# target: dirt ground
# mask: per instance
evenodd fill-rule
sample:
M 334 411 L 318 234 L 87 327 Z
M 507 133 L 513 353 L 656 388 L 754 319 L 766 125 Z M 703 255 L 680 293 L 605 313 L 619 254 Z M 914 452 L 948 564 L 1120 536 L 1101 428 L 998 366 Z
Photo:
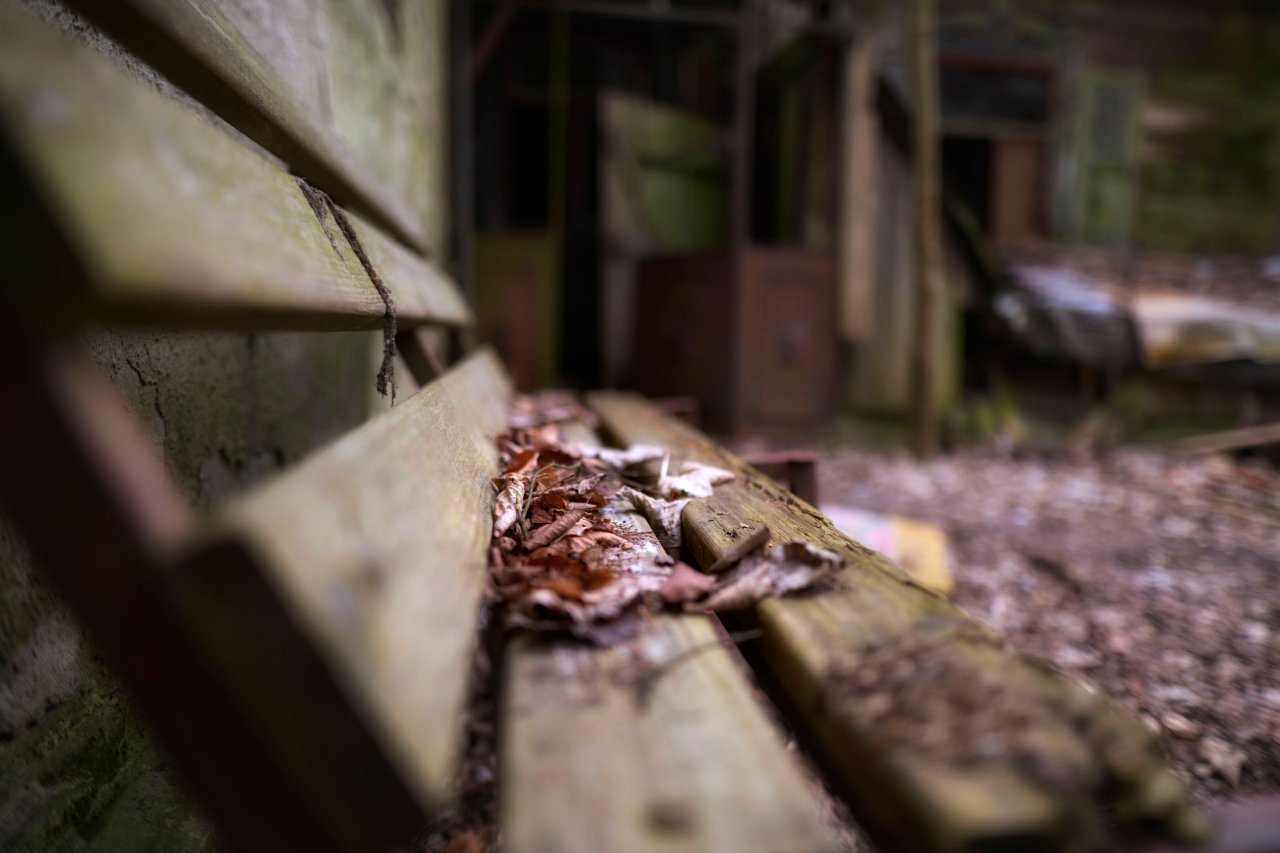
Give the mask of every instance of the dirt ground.
M 962 452 L 921 464 L 907 456 L 842 449 L 825 452 L 819 464 L 821 501 L 939 523 L 948 532 L 958 604 L 996 627 L 1020 650 L 1048 659 L 1078 680 L 1109 695 L 1162 733 L 1169 750 L 1201 799 L 1235 798 L 1280 790 L 1280 474 L 1274 469 L 1213 457 L 1196 459 L 1125 450 L 1094 458 L 1001 455 L 991 451 Z

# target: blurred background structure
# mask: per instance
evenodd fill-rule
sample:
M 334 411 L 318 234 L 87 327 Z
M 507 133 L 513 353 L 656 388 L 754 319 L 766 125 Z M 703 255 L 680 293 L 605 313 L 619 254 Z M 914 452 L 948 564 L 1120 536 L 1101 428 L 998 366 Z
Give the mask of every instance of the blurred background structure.
M 1274 467 L 1280 420 L 1280 10 L 1268 0 L 940 0 L 923 30 L 936 54 L 937 112 L 919 109 L 909 3 L 883 0 L 340 0 L 311 4 L 226 3 L 259 38 L 295 29 L 311 38 L 253 45 L 286 66 L 292 49 L 330 52 L 287 83 L 324 131 L 303 142 L 341 142 L 338 167 L 240 113 L 227 125 L 198 98 L 201 70 L 183 54 L 150 53 L 114 12 L 164 4 L 135 0 L 13 0 L 211 125 L 203 131 L 272 165 L 321 178 L 391 214 L 378 223 L 453 274 L 477 309 L 480 339 L 495 344 L 520 387 L 632 388 L 657 397 L 748 451 L 808 448 L 808 477 L 832 521 L 1034 653 L 1110 696 L 1161 734 L 1199 798 L 1280 792 L 1280 477 Z M 15 525 L 0 514 L 0 849 L 207 850 L 217 842 L 96 649 L 39 570 Z M 388 407 L 371 389 L 383 345 L 382 332 L 207 331 L 105 327 L 80 340 L 145 430 L 183 496 L 202 511 L 296 463 Z M 939 220 L 946 281 L 935 317 L 919 305 L 919 156 L 912 144 L 923 118 L 938 149 Z M 939 325 L 926 353 L 945 456 L 924 463 L 902 453 L 918 404 L 921 314 Z M 475 765 L 490 787 L 471 821 L 493 831 L 493 744 Z M 128 217 L 97 209 L 114 227 Z
M 859 2 L 585 0 L 559 3 L 494 0 L 471 4 L 472 50 L 458 84 L 473 106 L 469 233 L 461 235 L 485 328 L 525 387 L 623 385 L 659 395 L 695 395 L 709 428 L 812 426 L 840 413 L 900 421 L 909 409 L 914 298 L 912 98 L 906 4 Z M 1280 91 L 1280 51 L 1274 10 L 1264 3 L 1024 3 L 942 0 L 936 19 L 947 288 L 943 342 L 935 350 L 938 404 L 954 438 L 989 432 L 1015 399 L 1024 414 L 1062 426 L 1105 410 L 1108 430 L 1201 429 L 1274 420 L 1280 340 Z

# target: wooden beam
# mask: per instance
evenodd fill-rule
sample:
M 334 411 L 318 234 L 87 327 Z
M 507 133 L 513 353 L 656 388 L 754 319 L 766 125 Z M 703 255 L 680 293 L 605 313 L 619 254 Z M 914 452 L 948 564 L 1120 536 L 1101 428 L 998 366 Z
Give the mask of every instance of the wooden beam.
M 520 7 L 524 4 L 524 0 L 503 0 L 489 17 L 472 50 L 469 66 L 469 80 L 473 86 L 478 82 L 511 26 Z
M 1190 437 L 1171 442 L 1166 446 L 1177 452 L 1193 454 L 1223 452 L 1264 446 L 1280 443 L 1280 424 L 1268 424 Z
M 181 326 L 239 326 L 340 329 L 381 327 L 386 306 L 323 199 L 233 132 L 168 89 L 142 79 L 25 10 L 7 5 L 0 13 L 0 117 L 8 138 L 6 170 L 16 174 L 23 190 L 4 199 L 15 208 L 37 203 L 58 235 L 59 245 L 18 245 L 31 278 L 18 282 L 29 314 L 49 323 L 75 315 L 134 323 L 150 322 Z M 361 216 L 349 214 L 356 234 L 394 299 L 401 324 L 467 325 L 471 316 L 457 292 L 430 261 L 400 245 Z M 71 259 L 76 269 L 38 279 L 36 270 Z M 30 208 L 4 211 L 17 222 L 31 216 Z
M 1113 815 L 1133 829 L 1190 833 L 1197 825 L 1182 785 L 1167 765 L 1155 737 L 1101 699 L 1005 649 L 993 632 L 941 597 L 913 583 L 902 569 L 843 535 L 825 517 L 689 427 L 630 395 L 602 393 L 587 398 L 607 438 L 621 446 L 643 442 L 669 448 L 674 462 L 690 459 L 735 471 L 738 479 L 721 487 L 705 502 L 710 514 L 768 526 L 774 543 L 798 540 L 839 553 L 847 561 L 842 590 L 818 596 L 763 600 L 753 618 L 763 632 L 761 666 L 774 679 L 796 722 L 807 732 L 863 823 L 889 847 L 916 850 L 986 850 L 1018 845 L 1031 849 L 1062 849 L 1090 839 Z M 992 730 L 1000 747 L 988 758 L 947 758 L 949 746 L 963 754 L 969 739 L 957 733 L 978 730 L 998 705 L 1018 709 L 1024 722 L 1014 724 L 1016 745 L 1003 740 L 999 726 Z M 916 678 L 929 697 L 899 707 L 876 661 L 913 660 L 920 666 L 896 685 L 907 690 Z M 924 721 L 910 738 L 884 722 L 907 718 Z M 981 684 L 987 698 L 975 702 L 970 689 Z M 1050 785 L 1041 774 L 1049 769 L 1062 774 Z M 685 524 L 698 518 L 686 511 Z M 890 717 L 881 716 L 887 700 Z
M 870 37 L 865 35 L 849 41 L 843 50 L 841 84 L 841 127 L 838 266 L 840 303 L 839 327 L 842 340 L 859 343 L 869 335 L 874 311 L 876 240 L 876 155 L 879 145 L 879 128 L 875 105 L 875 46 Z
M 266 588 L 284 602 L 302 636 L 314 643 L 330 672 L 415 803 L 429 813 L 449 800 L 462 740 L 465 701 L 489 537 L 492 490 L 488 479 L 497 472 L 494 438 L 505 426 L 508 385 L 494 354 L 482 350 L 416 394 L 222 511 L 204 534 L 213 543 L 234 543 L 252 555 L 266 583 L 247 573 L 237 587 L 222 578 L 214 562 L 182 579 L 182 605 L 208 654 L 223 668 L 234 692 L 266 734 L 276 760 L 323 813 L 355 826 L 377 822 L 354 806 L 353 793 L 396 787 L 375 775 L 350 773 L 358 755 L 343 763 L 347 734 L 327 725 L 333 720 L 285 655 L 263 654 L 285 630 L 261 602 Z
M 509 849 L 597 853 L 662 849 L 694 851 L 788 850 L 821 851 L 839 849 L 816 813 L 813 794 L 779 735 L 759 707 L 749 687 L 705 616 L 659 616 L 632 641 L 605 650 L 566 642 L 518 641 L 511 646 L 502 756 L 504 840 Z
M 937 0 L 913 0 L 910 17 L 911 73 L 914 114 L 913 148 L 915 317 L 913 326 L 911 391 L 913 403 L 913 441 L 917 455 L 926 458 L 936 453 L 939 438 L 943 340 L 942 314 L 946 297 L 945 262 L 941 228 L 941 186 L 940 141 L 938 134 Z
M 746 403 L 746 299 L 747 253 L 752 236 L 753 162 L 755 117 L 758 32 L 759 24 L 750 12 L 756 0 L 747 0 L 736 30 L 731 139 L 731 170 L 729 192 L 730 292 L 726 314 L 729 325 L 730 359 L 729 393 L 730 430 L 735 431 L 742 427 Z
M 421 75 L 423 55 L 438 55 L 438 49 L 418 42 L 438 4 L 375 0 L 309 3 L 303 8 L 271 3 L 268 11 L 215 0 L 69 0 L 69 4 L 127 49 L 246 136 L 285 162 L 289 168 L 421 252 L 439 250 L 428 211 L 434 189 L 444 201 L 444 186 L 434 187 L 429 159 L 419 155 L 436 140 L 422 138 L 423 127 L 435 117 L 419 111 L 436 102 L 426 90 L 432 83 Z M 334 62 L 352 64 L 335 74 Z

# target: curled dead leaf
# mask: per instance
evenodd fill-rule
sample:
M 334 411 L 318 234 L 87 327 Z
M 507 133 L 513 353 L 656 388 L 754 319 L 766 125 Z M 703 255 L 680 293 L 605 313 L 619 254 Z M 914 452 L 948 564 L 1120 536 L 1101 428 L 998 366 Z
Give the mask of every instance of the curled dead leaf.
M 765 597 L 785 595 L 809 589 L 832 581 L 844 564 L 844 559 L 837 554 L 802 542 L 790 542 L 783 545 L 749 555 L 723 575 L 719 587 L 695 608 L 703 610 L 742 610 Z
M 717 579 L 701 572 L 682 562 L 677 562 L 671 574 L 658 591 L 659 596 L 667 605 L 680 605 L 698 600 L 717 586 Z
M 498 490 L 493 507 L 493 522 L 492 534 L 494 538 L 502 537 L 520 518 L 525 492 L 525 479 L 520 475 L 505 475 L 495 480 L 495 486 Z
M 527 537 L 524 542 L 525 550 L 532 551 L 550 544 L 566 534 L 576 524 L 583 519 L 585 512 L 581 510 L 571 510 L 565 512 L 553 522 L 541 526 Z
M 515 454 L 505 469 L 505 474 L 509 475 L 514 474 L 526 474 L 536 469 L 539 459 L 539 451 L 536 449 L 527 449 Z
M 682 534 L 681 513 L 688 499 L 672 501 L 652 497 L 634 488 L 628 486 L 622 488 L 619 493 L 638 512 L 646 518 L 659 542 L 668 553 L 674 554 L 682 544 Z
M 660 496 L 668 500 L 674 500 L 682 498 L 709 497 L 714 494 L 714 486 L 732 481 L 736 477 L 732 472 L 712 466 L 694 462 L 684 462 L 680 467 L 679 474 L 660 477 L 657 490 Z

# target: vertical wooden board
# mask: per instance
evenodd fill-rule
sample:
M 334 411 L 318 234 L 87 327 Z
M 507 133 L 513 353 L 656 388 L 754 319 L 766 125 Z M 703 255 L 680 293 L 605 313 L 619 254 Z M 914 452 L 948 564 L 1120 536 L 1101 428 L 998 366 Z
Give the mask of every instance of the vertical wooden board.
M 216 531 L 244 542 L 265 567 L 270 582 L 338 676 L 389 758 L 425 807 L 431 809 L 445 800 L 455 772 L 481 588 L 484 580 L 492 491 L 489 479 L 496 471 L 495 435 L 504 428 L 508 387 L 494 356 L 483 350 L 412 397 L 269 484 L 227 508 Z M 233 662 L 243 701 L 256 705 L 260 722 L 289 755 L 312 763 L 327 739 L 344 737 L 342 732 L 310 731 L 303 696 L 280 701 L 254 659 Z M 258 629 L 238 622 L 234 608 L 229 612 L 204 614 L 205 625 L 241 637 Z M 316 772 L 305 763 L 296 773 Z
M 625 381 L 632 367 L 632 350 L 642 342 L 636 340 L 632 321 L 641 288 L 636 271 L 640 257 L 656 252 L 693 251 L 722 245 L 727 231 L 727 216 L 724 143 L 721 129 L 698 116 L 640 98 L 615 93 L 602 97 L 599 110 L 601 140 L 598 188 L 604 244 L 601 260 L 603 289 L 600 313 L 602 378 L 608 386 Z
M 208 96 L 213 109 L 324 189 L 396 229 L 418 248 L 443 255 L 446 224 L 443 201 L 445 12 L 443 0 L 341 0 L 247 3 L 222 0 L 114 0 L 108 4 L 80 3 L 86 14 L 201 98 Z
M 880 129 L 873 102 L 876 49 L 873 37 L 863 36 L 845 46 L 842 61 L 841 144 L 838 257 L 840 297 L 839 327 L 842 339 L 861 342 L 871 331 L 876 250 L 875 227 L 877 208 L 876 174 L 877 148 Z
M 765 426 L 817 423 L 834 409 L 837 303 L 834 265 L 828 255 L 809 251 L 758 248 L 747 251 L 741 262 L 744 335 L 749 344 L 742 354 L 745 372 L 752 380 L 741 392 L 743 416 L 749 423 Z
M 559 263 L 557 246 L 543 233 L 512 234 L 493 233 L 477 235 L 474 275 L 479 335 L 497 349 L 519 389 L 529 391 L 554 383 L 558 354 L 557 284 L 554 275 Z
M 416 215 L 425 226 L 427 248 L 438 262 L 443 263 L 453 256 L 449 237 L 454 214 L 450 200 L 450 171 L 454 156 L 450 151 L 451 125 L 460 119 L 451 114 L 448 94 L 449 72 L 449 0 L 399 0 L 398 12 L 400 52 L 396 78 L 401 88 L 401 107 L 393 112 L 391 135 L 401 150 L 381 162 L 387 170 L 387 178 L 403 185 Z M 376 140 L 373 149 L 375 156 L 379 150 Z
M 911 179 L 904 156 L 886 139 L 879 140 L 877 184 L 878 204 L 877 242 L 871 299 L 873 320 L 859 350 L 851 391 L 851 403 L 860 410 L 884 413 L 905 413 L 909 397 L 909 365 L 912 311 L 914 307 L 914 261 L 911 251 L 912 222 L 914 206 L 911 196 Z
M 119 318 L 210 325 L 229 319 L 285 327 L 363 328 L 381 326 L 384 304 L 332 216 L 320 205 L 318 214 L 293 178 L 226 128 L 167 91 L 8 3 L 0 12 L 0 113 L 9 146 L 90 279 L 91 292 L 75 296 Z M 434 322 L 465 324 L 471 319 L 455 289 L 427 260 L 401 247 L 355 216 L 357 231 L 397 302 L 403 323 Z M 62 313 L 71 308 L 63 280 L 32 288 L 32 299 Z
M 814 851 L 834 849 L 834 842 L 816 813 L 813 792 L 732 661 L 704 616 L 660 616 L 634 640 L 607 650 L 565 642 L 517 642 L 508 653 L 509 680 L 503 755 L 503 830 L 507 849 L 519 853 L 610 853 L 617 851 Z

